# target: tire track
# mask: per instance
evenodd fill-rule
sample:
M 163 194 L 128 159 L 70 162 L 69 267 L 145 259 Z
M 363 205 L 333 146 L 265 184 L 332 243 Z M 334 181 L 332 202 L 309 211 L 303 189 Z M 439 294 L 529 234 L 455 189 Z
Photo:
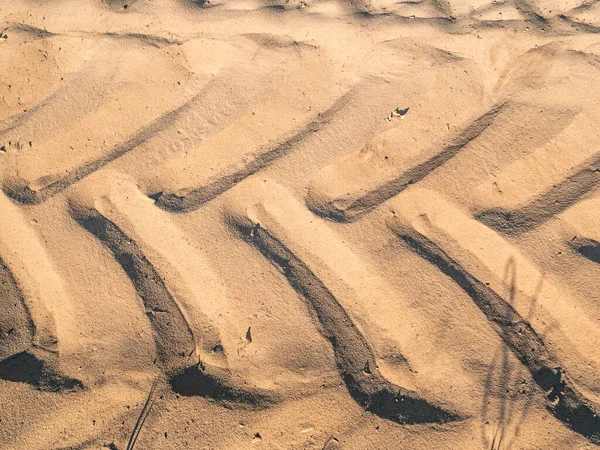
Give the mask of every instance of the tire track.
M 377 363 L 385 377 L 394 377 L 395 382 L 410 390 L 418 392 L 420 383 L 425 379 L 431 390 L 429 395 L 441 404 L 452 404 L 453 399 L 447 396 L 451 384 L 446 385 L 447 378 L 443 374 L 451 370 L 455 375 L 450 388 L 468 392 L 478 388 L 462 362 L 464 347 L 455 340 L 440 340 L 436 322 L 415 312 L 415 306 L 412 296 L 392 284 L 373 263 L 369 258 L 356 251 L 354 246 L 328 221 L 315 217 L 300 198 L 279 184 L 263 177 L 255 177 L 246 181 L 229 196 L 224 208 L 226 220 L 236 224 L 237 218 L 252 217 L 252 223 L 259 223 L 274 236 L 282 236 L 285 247 L 313 272 L 355 323 L 362 334 L 369 337 L 369 344 L 374 350 Z M 423 352 L 423 348 L 428 348 L 427 354 Z
M 414 251 L 435 265 L 445 274 L 456 282 L 474 301 L 490 321 L 494 329 L 498 333 L 521 362 L 527 367 L 536 383 L 545 394 L 547 401 L 547 408 L 560 420 L 575 431 L 581 434 L 595 444 L 600 444 L 600 408 L 582 394 L 562 370 L 560 364 L 547 349 L 543 341 L 527 321 L 517 314 L 507 302 L 483 283 L 470 275 L 466 269 L 444 253 L 442 249 L 431 241 L 418 234 L 404 231 L 397 233 Z
M 55 272 L 35 231 L 31 229 L 17 207 L 4 195 L 0 194 L 0 229 L 0 286 L 2 313 L 0 319 L 0 378 L 10 381 L 29 383 L 39 389 L 51 391 L 64 391 L 75 390 L 84 386 L 80 381 L 61 374 L 59 359 L 59 335 L 54 315 L 60 307 L 60 302 L 68 301 L 68 295 L 63 288 L 60 276 Z
M 589 112 L 580 112 L 560 134 L 532 153 L 518 160 L 499 174 L 492 177 L 478 189 L 476 196 L 475 217 L 485 224 L 506 234 L 515 234 L 522 233 L 543 224 L 579 201 L 600 185 L 600 139 L 590 131 L 600 119 L 599 115 Z
M 562 361 L 578 366 L 581 373 L 586 375 L 596 391 L 600 388 L 593 375 L 598 368 L 584 361 L 595 360 L 600 353 L 595 345 L 600 342 L 600 327 L 590 316 L 581 300 L 570 297 L 561 286 L 550 280 L 521 252 L 498 233 L 475 220 L 434 192 L 414 189 L 410 194 L 405 194 L 392 204 L 397 216 L 396 223 L 414 229 L 443 246 L 444 251 L 461 264 L 469 268 L 471 275 L 478 279 L 487 281 L 491 288 L 501 294 L 505 289 L 504 279 L 507 262 L 513 261 L 516 267 L 515 296 L 511 305 L 522 317 L 527 317 L 536 329 L 545 329 L 544 338 L 549 342 L 561 342 L 554 350 Z M 531 298 L 536 298 L 535 306 L 532 311 Z M 588 330 L 584 337 L 578 331 L 583 329 Z
M 150 192 L 150 196 L 157 199 L 157 206 L 173 212 L 185 212 L 194 210 L 221 194 L 245 178 L 267 167 L 277 160 L 287 155 L 297 145 L 322 128 L 333 114 L 342 109 L 352 95 L 341 95 L 328 60 L 320 49 L 307 43 L 270 38 L 266 40 L 259 36 L 252 39 L 259 39 L 278 64 L 268 60 L 261 64 L 273 68 L 263 81 L 271 87 L 271 91 L 263 95 L 237 120 L 201 145 L 179 158 L 173 158 L 160 167 L 158 180 L 152 181 L 158 191 Z M 322 71 L 317 75 L 311 72 L 310 68 L 315 66 L 322 67 Z M 282 79 L 286 82 L 279 86 L 273 79 Z
M 228 310 L 228 300 L 225 287 L 210 265 L 191 244 L 188 238 L 171 220 L 168 214 L 157 208 L 152 200 L 145 196 L 131 179 L 119 173 L 107 171 L 95 186 L 103 194 L 91 200 L 82 199 L 81 203 L 88 204 L 106 219 L 112 222 L 134 242 L 156 271 L 198 340 L 196 344 L 201 360 L 205 363 L 220 366 L 227 364 L 220 333 L 209 317 L 219 317 Z
M 320 324 L 319 331 L 332 345 L 339 372 L 352 398 L 366 410 L 380 417 L 402 424 L 433 423 L 441 423 L 460 420 L 458 415 L 423 399 L 413 392 L 390 383 L 378 370 L 373 350 L 345 311 L 321 280 L 275 236 L 249 217 L 233 219 L 233 226 L 243 239 L 260 251 L 270 262 L 284 274 L 292 288 L 302 296 Z
M 156 199 L 157 206 L 171 212 L 188 212 L 198 209 L 205 203 L 219 196 L 246 178 L 266 168 L 279 159 L 287 155 L 298 145 L 323 128 L 335 114 L 341 111 L 354 95 L 353 90 L 335 102 L 333 106 L 323 113 L 319 114 L 319 118 L 310 122 L 299 131 L 284 139 L 265 151 L 254 156 L 240 169 L 232 173 L 223 176 L 215 181 L 203 186 L 190 190 L 184 195 L 167 192 L 160 192 L 150 196 Z
M 595 156 L 582 164 L 562 181 L 549 187 L 543 194 L 536 196 L 533 192 L 525 204 L 514 209 L 508 209 L 499 207 L 491 208 L 475 213 L 475 217 L 484 224 L 508 235 L 523 233 L 541 225 L 575 204 L 597 189 L 600 184 L 600 156 Z
M 600 164 L 600 139 L 595 131 L 600 116 L 593 100 L 600 92 L 595 81 L 600 74 L 600 63 L 594 54 L 569 49 L 556 41 L 529 51 L 519 58 L 515 68 L 502 78 L 503 90 L 510 94 L 522 97 L 528 102 L 539 105 L 540 113 L 547 115 L 549 105 L 568 111 L 568 124 L 557 123 L 558 133 L 552 133 L 551 138 L 542 140 L 536 150 L 512 163 L 497 175 L 493 174 L 478 188 L 474 201 L 473 213 L 478 220 L 507 234 L 518 234 L 539 226 L 578 201 L 598 186 L 598 168 Z M 517 86 L 528 80 L 537 80 L 529 84 L 530 88 L 521 93 L 517 92 Z M 551 100 L 539 101 L 548 92 L 552 92 Z
M 0 316 L 0 362 L 8 357 L 21 352 L 27 350 L 31 344 L 35 332 L 35 328 L 33 322 L 25 304 L 25 300 L 11 272 L 2 259 L 0 257 L 0 306 L 2 313 Z
M 403 191 L 409 186 L 421 180 L 432 172 L 455 156 L 466 146 L 481 135 L 493 122 L 505 105 L 501 104 L 493 108 L 478 118 L 452 139 L 441 151 L 434 153 L 427 151 L 410 161 L 409 167 L 403 168 L 401 174 L 385 181 L 374 188 L 368 189 L 358 189 L 349 187 L 349 183 L 341 183 L 344 188 L 343 192 L 347 192 L 348 188 L 354 191 L 350 195 L 346 194 L 332 198 L 323 192 L 319 188 L 311 187 L 307 198 L 307 205 L 315 214 L 328 219 L 340 222 L 353 222 L 382 203 Z M 331 173 L 327 172 L 320 176 L 319 184 L 336 186 L 329 181 Z
M 381 44 L 372 60 L 376 64 L 386 57 L 399 60 L 394 63 L 394 76 L 390 79 L 395 85 L 390 94 L 397 105 L 386 115 L 394 127 L 372 137 L 360 151 L 351 153 L 323 170 L 312 180 L 306 202 L 313 212 L 328 219 L 339 221 L 352 221 L 420 179 L 455 155 L 470 140 L 487 128 L 497 111 L 492 111 L 477 120 L 477 111 L 481 111 L 483 95 L 483 85 L 477 77 L 478 68 L 470 61 L 438 48 L 415 44 L 411 49 L 409 40 L 398 39 Z M 464 106 L 459 110 L 440 108 L 440 104 L 450 103 L 459 101 Z M 449 131 L 462 129 L 471 122 L 470 126 L 463 134 Z M 418 59 L 414 57 L 415 46 L 421 53 Z
M 265 407 L 275 402 L 275 397 L 258 389 L 239 388 L 232 380 L 227 370 L 207 364 L 201 360 L 194 332 L 176 300 L 167 288 L 163 279 L 136 243 L 113 222 L 100 213 L 97 209 L 73 206 L 72 215 L 78 223 L 103 243 L 110 251 L 128 276 L 142 301 L 152 329 L 157 350 L 157 363 L 166 375 L 174 392 L 188 396 L 197 395 L 211 398 L 225 404 L 231 403 L 260 408 Z
M 33 205 L 41 203 L 58 194 L 72 185 L 80 181 L 131 151 L 175 123 L 177 119 L 187 113 L 198 101 L 202 94 L 197 94 L 177 108 L 164 114 L 142 128 L 131 138 L 115 147 L 114 149 L 102 156 L 79 166 L 71 170 L 66 170 L 67 174 L 47 184 L 36 182 L 30 185 L 26 180 L 15 178 L 5 180 L 2 188 L 7 195 L 17 202 Z M 32 185 L 43 184 L 39 188 Z
M 151 184 L 160 184 L 153 170 L 159 165 L 169 165 L 172 161 L 164 161 L 182 147 L 188 152 L 190 146 L 195 147 L 210 135 L 226 128 L 245 114 L 260 99 L 269 95 L 269 77 L 278 76 L 277 63 L 284 67 L 303 60 L 302 51 L 316 52 L 312 46 L 296 42 L 284 37 L 257 34 L 243 37 L 236 45 L 251 49 L 242 60 L 231 62 L 221 74 L 210 81 L 196 94 L 178 107 L 165 113 L 137 130 L 133 136 L 103 155 L 70 169 L 65 170 L 66 175 L 45 175 L 31 182 L 19 176 L 4 180 L 3 187 L 4 192 L 18 202 L 26 204 L 38 204 L 56 195 L 135 149 L 140 152 L 140 157 L 145 155 L 159 164 L 150 164 L 144 178 Z M 276 157 L 276 152 L 267 152 L 250 165 L 266 164 Z M 248 77 L 260 86 L 254 90 L 247 90 Z M 32 121 L 35 116 L 28 116 L 23 126 Z M 264 63 L 258 71 L 256 65 L 260 62 Z M 239 93 L 234 97 L 230 96 L 232 91 Z M 241 173 L 233 173 L 232 177 L 239 177 Z M 293 64 L 288 70 L 292 72 Z M 58 100 L 65 96 L 61 94 Z M 43 111 L 48 108 L 39 108 Z
M 381 115 L 381 121 L 393 109 L 392 105 L 399 99 L 418 101 L 417 96 L 406 93 L 407 76 L 424 90 L 429 89 L 438 82 L 447 84 L 457 82 L 451 74 L 452 81 L 440 80 L 434 76 L 428 76 L 424 82 L 422 73 L 416 78 L 415 48 L 422 52 L 423 61 L 418 62 L 419 68 L 434 66 L 447 67 L 452 66 L 472 68 L 466 62 L 448 52 L 428 46 L 419 45 L 408 39 L 396 39 L 377 45 L 368 61 L 375 64 L 381 59 L 390 58 L 394 60 L 392 75 L 375 73 L 370 66 L 360 73 L 362 80 L 354 84 L 346 94 L 340 97 L 331 92 L 326 82 L 330 77 L 329 73 L 316 79 L 307 79 L 303 76 L 293 75 L 294 86 L 316 98 L 321 97 L 328 98 L 327 102 L 320 101 L 325 112 L 314 115 L 305 114 L 305 125 L 297 132 L 281 133 L 270 143 L 259 148 L 239 151 L 246 144 L 235 138 L 243 133 L 252 143 L 257 132 L 263 139 L 276 128 L 275 124 L 289 120 L 297 121 L 297 110 L 290 115 L 289 109 L 304 110 L 308 105 L 312 110 L 315 99 L 307 102 L 305 98 L 294 99 L 301 107 L 288 104 L 280 105 L 278 97 L 290 97 L 283 91 L 270 100 L 274 106 L 267 109 L 276 111 L 275 116 L 259 122 L 258 118 L 239 124 L 238 128 L 225 130 L 234 137 L 218 139 L 203 151 L 207 154 L 216 154 L 227 146 L 229 151 L 225 156 L 227 164 L 213 162 L 205 157 L 202 165 L 185 162 L 179 169 L 180 173 L 192 168 L 191 173 L 201 172 L 200 177 L 190 178 L 191 182 L 201 182 L 199 187 L 188 187 L 177 184 L 177 188 L 158 189 L 150 194 L 161 208 L 175 212 L 184 212 L 193 210 L 220 195 L 247 177 L 265 168 L 288 154 L 296 147 L 309 140 L 314 133 L 325 132 L 326 124 L 338 121 L 344 122 L 363 113 L 373 115 L 374 110 Z M 310 58 L 319 60 L 314 64 L 325 66 L 326 61 L 317 49 L 300 47 L 303 55 L 295 72 L 302 73 L 306 60 Z M 270 119 L 272 124 L 267 131 L 260 132 L 261 125 Z M 480 86 L 474 82 L 473 89 L 479 92 Z M 462 80 L 463 72 L 456 70 L 462 74 L 455 78 Z M 435 74 L 439 75 L 440 70 L 436 68 Z
M 366 80 L 359 82 L 341 97 L 337 99 L 331 107 L 309 122 L 297 132 L 279 138 L 278 142 L 269 145 L 248 158 L 239 158 L 234 162 L 218 177 L 211 176 L 206 184 L 197 188 L 183 189 L 179 192 L 164 190 L 150 192 L 150 197 L 156 199 L 159 207 L 171 212 L 189 212 L 195 210 L 229 190 L 250 176 L 266 168 L 286 156 L 290 155 L 295 148 L 301 146 L 322 133 L 331 133 L 345 136 L 343 125 L 348 116 L 356 117 L 368 113 L 374 109 L 381 109 L 381 103 L 386 102 L 391 105 L 389 98 L 393 90 L 385 79 L 378 77 L 368 77 Z M 204 167 L 199 169 L 202 174 L 202 178 L 206 179 L 208 171 Z M 346 141 L 340 142 L 336 140 L 330 146 L 345 145 Z
M 155 89 L 154 85 L 167 79 L 181 79 L 185 81 L 188 77 L 179 64 L 173 64 L 164 56 L 165 52 L 153 48 L 139 53 L 135 45 L 112 45 L 109 52 L 102 53 L 97 43 L 86 50 L 96 55 L 69 79 L 66 84 L 47 100 L 16 127 L 0 137 L 1 144 L 9 147 L 9 142 L 16 143 L 16 153 L 11 171 L 14 177 L 21 178 L 35 191 L 55 182 L 77 168 L 99 158 L 111 159 L 107 154 L 144 126 L 180 103 L 185 92 L 182 87 L 172 92 L 169 88 Z M 78 40 L 70 37 L 69 43 Z
M 492 327 L 515 355 L 528 369 L 536 383 L 546 396 L 546 408 L 559 420 L 594 443 L 600 443 L 600 425 L 599 406 L 589 399 L 566 374 L 560 362 L 549 349 L 542 338 L 522 315 L 493 288 L 472 274 L 465 264 L 461 262 L 444 249 L 449 237 L 445 235 L 441 237 L 432 232 L 434 225 L 427 218 L 429 214 L 420 214 L 423 225 L 417 225 L 400 217 L 393 217 L 389 223 L 390 229 L 416 253 L 439 268 L 439 270 L 459 285 L 471 298 L 488 319 Z M 417 217 L 418 213 L 411 213 Z
M 0 378 L 7 381 L 27 383 L 41 390 L 55 392 L 76 390 L 84 386 L 80 381 L 60 374 L 59 369 L 58 353 L 36 344 L 35 340 L 37 332 L 35 324 L 27 308 L 27 304 L 19 287 L 10 270 L 0 257 L 0 306 L 2 310 L 0 317 Z

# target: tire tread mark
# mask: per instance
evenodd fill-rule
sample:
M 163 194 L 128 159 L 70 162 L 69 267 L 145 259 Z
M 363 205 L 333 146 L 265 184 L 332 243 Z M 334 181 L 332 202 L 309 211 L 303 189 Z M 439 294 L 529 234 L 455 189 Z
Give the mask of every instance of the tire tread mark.
M 472 299 L 480 310 L 485 314 L 493 328 L 519 360 L 523 363 L 546 396 L 548 410 L 558 419 L 575 431 L 596 444 L 600 444 L 600 419 L 597 406 L 585 397 L 571 382 L 562 371 L 559 363 L 546 347 L 543 341 L 530 324 L 517 313 L 510 304 L 493 290 L 474 277 L 460 264 L 454 260 L 435 243 L 417 231 L 395 226 L 392 222 L 392 229 L 414 252 L 436 266 L 443 273 L 459 285 Z
M 58 371 L 58 354 L 36 345 L 34 339 L 36 328 L 24 298 L 23 294 L 10 270 L 0 257 L 0 304 L 2 308 L 2 315 L 0 315 L 0 379 L 10 381 L 27 383 L 40 390 L 53 392 L 70 391 L 81 389 L 83 385 L 80 380 L 61 375 Z
M 187 396 L 204 396 L 226 404 L 232 403 L 260 408 L 275 402 L 275 397 L 258 389 L 246 389 L 238 387 L 230 382 L 228 372 L 222 369 L 206 365 L 199 361 L 194 335 L 190 326 L 175 300 L 166 287 L 156 270 L 135 242 L 126 235 L 117 225 L 94 210 L 74 210 L 73 215 L 79 224 L 103 243 L 112 253 L 131 281 L 143 303 L 153 331 L 159 365 L 167 376 L 174 391 Z
M 459 420 L 457 415 L 418 397 L 415 393 L 392 384 L 383 377 L 377 368 L 374 354 L 368 343 L 342 307 L 326 287 L 302 261 L 298 258 L 281 242 L 258 224 L 251 226 L 247 224 L 237 224 L 236 226 L 244 239 L 262 253 L 274 266 L 282 271 L 292 288 L 305 299 L 321 325 L 319 331 L 332 344 L 339 373 L 343 379 L 352 398 L 366 410 L 380 417 L 402 424 L 431 423 L 441 423 Z
M 119 145 L 107 154 L 79 166 L 67 172 L 67 174 L 53 182 L 38 189 L 32 189 L 25 181 L 18 179 L 7 180 L 2 187 L 5 193 L 14 200 L 20 203 L 32 205 L 41 203 L 56 195 L 76 183 L 121 157 L 150 139 L 173 124 L 190 110 L 201 99 L 201 94 L 197 94 L 180 106 L 162 115 L 143 127 L 132 137 Z
M 475 213 L 475 218 L 488 226 L 508 235 L 515 235 L 525 232 L 541 225 L 575 204 L 597 188 L 600 183 L 600 156 L 594 156 L 587 161 L 580 165 L 573 174 L 524 205 L 512 210 L 507 210 L 499 208 L 493 208 Z
M 471 123 L 456 136 L 443 149 L 424 161 L 406 170 L 400 175 L 369 191 L 357 198 L 350 201 L 344 201 L 341 197 L 325 201 L 320 201 L 311 197 L 310 193 L 307 199 L 307 206 L 318 216 L 338 222 L 353 222 L 382 203 L 400 193 L 410 185 L 422 180 L 426 176 L 458 154 L 462 149 L 479 136 L 491 125 L 500 111 L 506 106 L 505 102 L 494 107 Z
M 27 307 L 22 293 L 11 271 L 0 257 L 0 306 L 2 310 L 0 317 L 0 360 L 4 359 L 28 348 L 32 344 L 35 333 L 35 325 Z
M 343 109 L 346 104 L 353 98 L 354 92 L 350 91 L 337 100 L 329 109 L 319 115 L 318 119 L 312 121 L 297 132 L 286 137 L 276 144 L 257 154 L 242 168 L 230 174 L 224 176 L 209 184 L 192 189 L 184 194 L 169 192 L 160 192 L 150 196 L 156 199 L 156 205 L 168 211 L 183 213 L 193 211 L 222 194 L 246 178 L 266 168 L 279 159 L 290 153 L 294 147 L 305 140 L 310 136 L 323 128 L 336 113 Z

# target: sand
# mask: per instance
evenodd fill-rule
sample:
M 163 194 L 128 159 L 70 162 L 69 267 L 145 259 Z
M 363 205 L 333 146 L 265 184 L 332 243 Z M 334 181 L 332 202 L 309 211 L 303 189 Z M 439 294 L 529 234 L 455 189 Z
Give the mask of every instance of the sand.
M 457 449 L 590 449 L 600 447 L 600 4 L 600 0 L 425 1 L 344 0 L 5 0 L 0 7 L 0 449 Z

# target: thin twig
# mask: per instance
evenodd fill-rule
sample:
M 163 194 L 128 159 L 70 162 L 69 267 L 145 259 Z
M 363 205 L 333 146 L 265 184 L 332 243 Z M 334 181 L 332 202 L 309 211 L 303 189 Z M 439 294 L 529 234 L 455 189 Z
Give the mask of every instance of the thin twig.
M 334 434 L 331 434 L 325 443 L 322 448 L 322 450 L 326 450 L 327 447 L 330 442 L 335 439 L 334 436 Z
M 155 390 L 160 377 L 157 377 L 154 381 L 149 392 L 146 402 L 139 416 L 128 443 L 126 450 L 133 450 L 138 437 L 141 430 L 150 412 L 155 401 Z

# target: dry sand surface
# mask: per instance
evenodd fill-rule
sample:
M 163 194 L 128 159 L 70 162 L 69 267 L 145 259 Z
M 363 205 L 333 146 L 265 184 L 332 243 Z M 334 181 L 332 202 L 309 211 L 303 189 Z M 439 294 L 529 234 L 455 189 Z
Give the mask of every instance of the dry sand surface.
M 600 0 L 0 0 L 0 449 L 331 449 L 579 449 L 600 447 Z

